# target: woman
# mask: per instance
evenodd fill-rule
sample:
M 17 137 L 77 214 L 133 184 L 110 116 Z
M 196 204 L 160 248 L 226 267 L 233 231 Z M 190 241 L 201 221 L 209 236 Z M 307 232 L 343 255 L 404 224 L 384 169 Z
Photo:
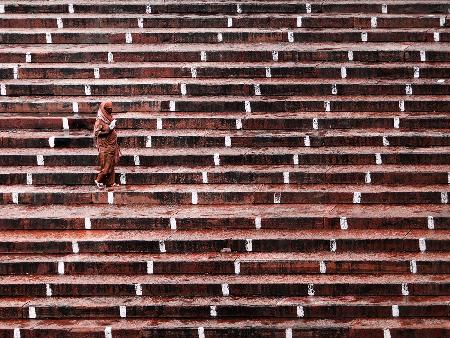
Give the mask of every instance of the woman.
M 120 151 L 117 140 L 117 135 L 115 128 L 116 121 L 112 116 L 112 102 L 102 102 L 97 113 L 97 118 L 94 127 L 94 136 L 99 153 L 100 171 L 95 179 L 95 183 L 98 188 L 104 188 L 105 186 L 118 186 L 115 182 L 115 167 L 118 162 L 120 155 Z

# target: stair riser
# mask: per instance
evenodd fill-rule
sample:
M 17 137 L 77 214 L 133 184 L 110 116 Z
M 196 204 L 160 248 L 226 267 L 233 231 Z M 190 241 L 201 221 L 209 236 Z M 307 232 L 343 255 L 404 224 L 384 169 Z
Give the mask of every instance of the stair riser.
M 407 274 L 411 273 L 410 261 L 372 261 L 326 261 L 326 274 Z M 239 275 L 290 274 L 321 274 L 319 261 L 298 261 L 250 262 L 240 261 Z M 64 262 L 64 275 L 144 275 L 148 274 L 146 262 L 126 263 L 73 262 Z M 185 261 L 179 262 L 161 262 L 155 261 L 153 265 L 153 274 L 200 274 L 223 275 L 236 275 L 234 261 L 202 262 L 198 261 L 194 262 Z M 58 275 L 57 262 L 52 262 L 40 262 L 0 263 L 0 275 Z M 416 261 L 417 274 L 450 274 L 450 263 L 445 261 Z
M 392 239 L 381 238 L 377 240 L 336 239 L 336 252 L 420 252 L 419 240 L 398 238 Z M 310 239 L 293 240 L 273 239 L 262 240 L 254 239 L 252 245 L 252 252 L 330 252 L 330 240 Z M 128 253 L 132 252 L 141 253 L 161 253 L 160 241 L 110 241 L 106 240 L 102 242 L 77 241 L 80 253 Z M 221 252 L 227 248 L 234 252 L 247 252 L 246 240 L 199 240 L 181 241 L 171 240 L 165 241 L 165 250 L 169 253 Z M 0 253 L 6 253 L 64 253 L 68 254 L 73 252 L 72 242 L 58 242 L 45 241 L 41 242 L 0 242 Z M 426 252 L 447 252 L 450 244 L 450 240 L 427 239 L 426 244 Z

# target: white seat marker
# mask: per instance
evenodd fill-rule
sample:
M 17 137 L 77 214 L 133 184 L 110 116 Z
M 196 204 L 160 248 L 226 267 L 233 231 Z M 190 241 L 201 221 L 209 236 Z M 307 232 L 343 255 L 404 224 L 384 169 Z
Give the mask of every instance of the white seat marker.
M 435 42 L 439 42 L 440 40 L 440 34 L 439 32 L 435 32 L 434 31 L 433 36 Z
M 0 87 L 0 95 L 2 96 L 6 96 L 6 86 L 5 84 L 1 84 Z
M 108 64 L 109 63 L 113 63 L 114 61 L 114 57 L 112 52 L 108 52 L 107 57 Z
M 272 76 L 271 72 L 271 68 L 269 67 L 265 67 L 265 71 L 266 75 L 267 78 L 271 78 Z
M 79 111 L 79 107 L 78 102 L 72 102 L 72 109 L 73 113 L 78 113 Z
M 251 113 L 252 110 L 251 107 L 250 101 L 245 101 L 244 104 L 245 112 L 247 113 Z
M 86 230 L 90 230 L 92 228 L 91 219 L 87 217 L 84 220 L 84 226 Z
M 94 77 L 95 79 L 99 79 L 100 77 L 100 71 L 98 67 L 94 68 Z
M 206 62 L 207 60 L 207 55 L 206 51 L 201 51 L 200 55 L 201 57 L 201 61 Z
M 242 12 L 242 8 L 240 4 L 236 4 L 236 12 L 239 14 L 243 13 Z
M 225 136 L 225 147 L 231 147 L 232 143 L 231 138 L 230 136 Z
M 391 338 L 390 330 L 388 329 L 383 329 L 383 338 Z
M 152 13 L 152 9 L 151 5 L 146 5 L 146 12 L 147 14 L 151 14 Z
M 372 17 L 371 20 L 371 27 L 373 28 L 377 28 L 377 17 Z
M 262 224 L 262 220 L 261 217 L 256 217 L 255 220 L 255 227 L 257 230 L 261 229 Z
M 44 166 L 45 162 L 44 160 L 44 156 L 42 155 L 36 155 L 37 165 L 40 166 Z
M 283 181 L 285 184 L 289 184 L 290 182 L 290 173 L 288 172 L 283 172 Z
M 140 159 L 139 155 L 134 155 L 133 158 L 134 158 L 134 162 L 135 166 L 140 166 Z
M 272 57 L 273 61 L 277 61 L 279 60 L 279 56 L 278 51 L 272 51 Z
M 337 95 L 338 91 L 337 88 L 337 84 L 332 84 L 331 89 L 332 96 L 333 95 Z
M 107 199 L 109 204 L 113 204 L 114 202 L 114 192 L 111 191 L 107 193 Z
M 85 94 L 86 96 L 90 96 L 91 94 L 91 89 L 90 85 L 85 85 L 84 88 Z
M 191 76 L 192 78 L 196 78 L 197 76 L 197 69 L 194 67 L 192 67 L 190 68 L 191 72 Z
M 217 317 L 217 310 L 216 306 L 212 305 L 210 307 L 210 316 L 213 317 Z
M 170 228 L 171 230 L 175 230 L 177 229 L 177 225 L 176 218 L 174 217 L 170 217 L 170 221 L 169 219 L 170 224 Z
M 387 4 L 382 4 L 382 14 L 387 14 L 388 12 Z
M 276 204 L 280 204 L 281 202 L 281 192 L 278 192 L 274 193 L 274 200 L 273 198 L 274 202 L 272 203 Z
M 285 338 L 293 338 L 293 333 L 292 328 L 286 328 L 285 333 Z
M 448 193 L 446 192 L 441 192 L 441 203 L 444 204 L 448 204 Z
M 349 61 L 353 61 L 353 51 L 348 51 L 348 59 Z
M 394 127 L 395 129 L 399 129 L 400 127 L 400 118 L 398 117 L 394 117 L 393 122 Z
M 220 164 L 220 157 L 219 153 L 214 153 L 213 157 L 214 163 L 215 166 L 219 166 Z
M 331 252 L 335 252 L 337 248 L 337 243 L 335 239 L 330 239 L 330 250 Z
M 261 89 L 259 84 L 254 84 L 254 90 L 255 96 L 261 96 Z
M 53 293 L 51 287 L 51 285 L 47 283 L 46 286 L 46 296 L 48 297 L 52 297 Z
M 15 328 L 14 331 L 13 338 L 21 338 L 21 333 L 19 328 Z
M 121 173 L 120 176 L 120 184 L 122 185 L 126 185 L 126 173 Z
M 308 296 L 313 296 L 315 295 L 314 284 L 308 284 Z
M 35 319 L 36 317 L 36 311 L 35 307 L 31 306 L 28 309 L 28 317 L 31 319 Z
M 151 148 L 152 146 L 152 138 L 151 136 L 147 136 L 146 138 L 145 147 L 147 148 Z
M 421 252 L 425 252 L 426 250 L 426 239 L 424 238 L 419 238 L 419 249 Z
M 142 286 L 141 284 L 136 284 L 134 285 L 135 287 L 135 292 L 136 296 L 141 296 L 143 295 L 143 291 Z
M 138 18 L 137 22 L 138 28 L 144 28 L 144 19 L 142 18 Z
M 234 263 L 234 271 L 236 275 L 239 275 L 240 273 L 240 262 L 241 261 L 237 260 Z
M 299 163 L 299 158 L 298 154 L 294 154 L 293 157 L 293 163 L 294 165 L 298 165 Z
M 17 192 L 12 192 L 12 200 L 13 204 L 18 204 L 19 202 L 19 193 Z
M 69 130 L 69 122 L 67 117 L 62 117 L 62 122 L 63 130 Z
M 312 12 L 311 4 L 307 3 L 305 5 L 306 13 L 308 13 L 308 14 Z
M 412 95 L 413 91 L 412 89 L 412 85 L 410 84 L 406 84 L 405 90 L 405 94 L 408 95 Z
M 312 126 L 313 124 L 313 129 L 317 130 L 319 129 L 318 118 L 313 118 L 312 123 L 313 121 Z
M 26 55 L 25 59 L 26 63 L 31 63 L 32 60 L 31 53 L 27 52 Z
M 186 84 L 180 84 L 180 89 L 182 97 L 183 96 L 187 95 L 187 88 Z
M 365 175 L 365 183 L 367 184 L 371 184 L 371 173 L 369 172 L 368 171 Z
M 416 66 L 414 68 L 413 77 L 415 78 L 419 78 L 420 76 L 420 68 Z
M 395 317 L 399 317 L 399 306 L 397 305 L 392 305 L 392 316 Z
M 68 4 L 68 11 L 71 15 L 72 14 L 75 12 L 74 9 L 74 5 L 72 4 Z
M 227 22 L 227 27 L 229 28 L 233 26 L 233 19 L 230 17 L 228 17 Z
M 237 130 L 241 130 L 242 128 L 242 120 L 239 118 L 237 118 L 236 121 L 236 128 Z
M 18 79 L 19 77 L 19 72 L 18 65 L 14 65 L 16 66 L 13 66 L 13 77 L 14 79 Z
M 192 191 L 191 193 L 192 197 L 191 195 L 191 201 L 193 205 L 199 204 L 198 203 L 198 195 L 197 191 Z
M 198 327 L 198 338 L 205 338 L 204 328 L 202 327 Z
M 221 287 L 223 296 L 228 296 L 230 295 L 229 286 L 227 283 L 223 283 L 222 285 L 221 283 Z
M 307 135 L 304 137 L 304 146 L 306 147 L 310 147 L 311 145 L 310 137 Z
M 252 239 L 246 239 L 245 246 L 247 252 L 252 252 Z
M 159 252 L 164 253 L 166 252 L 166 241 L 165 243 L 162 239 L 160 242 L 159 240 Z
M 63 261 L 58 261 L 57 266 L 57 268 L 58 274 L 63 275 L 64 275 L 65 271 L 65 266 Z
M 302 18 L 303 17 L 299 16 L 297 18 L 297 27 L 302 27 Z
M 420 59 L 423 63 L 424 62 L 426 61 L 426 52 L 424 51 L 420 51 Z
M 46 43 L 48 44 L 52 44 L 52 37 L 51 33 L 47 32 L 45 35 L 46 39 Z
M 323 260 L 319 262 L 319 269 L 321 274 L 325 274 L 326 272 L 326 264 Z
M 203 171 L 202 174 L 202 182 L 205 184 L 209 183 L 208 182 L 208 175 L 206 171 Z
M 133 40 L 132 38 L 132 34 L 129 32 L 128 31 L 125 35 L 125 41 L 127 44 L 131 44 Z
M 120 305 L 119 308 L 119 313 L 121 318 L 126 318 L 127 316 L 127 310 L 125 305 Z
M 340 217 L 340 226 L 341 230 L 347 230 L 348 228 L 348 221 L 346 217 Z
M 176 102 L 174 101 L 170 101 L 169 104 L 169 110 L 171 111 L 175 111 L 176 109 Z
M 342 66 L 341 69 L 341 78 L 345 79 L 347 76 L 347 72 L 346 67 Z
M 390 145 L 389 141 L 386 136 L 383 136 L 382 139 L 383 146 L 388 146 Z
M 219 42 L 223 42 L 223 34 L 222 33 L 218 33 L 217 36 L 218 43 Z
M 435 226 L 434 221 L 434 217 L 432 216 L 428 216 L 427 219 L 427 225 L 428 229 L 433 230 Z
M 162 130 L 163 128 L 163 122 L 162 118 L 157 117 L 159 118 L 156 119 L 157 125 L 157 130 Z
M 55 138 L 54 136 L 50 136 L 48 141 L 50 148 L 54 148 L 55 144 Z
M 417 272 L 417 264 L 415 260 L 411 260 L 410 263 L 410 269 L 411 273 L 416 274 Z
M 376 153 L 375 156 L 375 162 L 377 165 L 381 165 L 383 162 L 382 163 L 382 158 L 380 153 Z
M 79 246 L 77 242 L 76 241 L 72 241 L 72 251 L 74 254 L 78 254 L 79 252 Z
M 62 29 L 64 27 L 62 18 L 57 18 L 57 27 L 58 29 Z
M 410 295 L 409 294 L 408 284 L 406 283 L 402 283 L 401 288 L 402 295 L 406 296 Z
M 293 43 L 294 41 L 294 33 L 291 31 L 290 31 L 287 33 L 288 37 L 288 42 Z
M 356 204 L 360 204 L 361 202 L 361 192 L 354 192 L 353 197 L 353 203 Z
M 5 12 L 5 5 L 4 4 L 0 4 L 0 14 L 4 14 Z M 16 338 L 15 336 L 14 338 Z
M 110 326 L 106 326 L 108 327 L 105 327 L 104 334 L 105 332 L 105 338 L 112 338 L 112 328 Z
M 446 21 L 446 17 L 441 17 L 440 20 L 440 26 L 443 27 L 445 26 Z
M 32 177 L 32 173 L 27 173 L 26 176 L 26 184 L 28 185 L 32 185 L 33 180 Z
M 304 313 L 304 307 L 302 306 L 297 306 L 297 317 L 302 318 L 303 318 L 305 314 Z
M 366 32 L 362 32 L 361 34 L 361 38 L 362 42 L 367 42 L 368 40 L 368 33 Z
M 330 101 L 324 101 L 324 107 L 326 112 L 330 112 L 331 110 L 331 105 Z
M 147 274 L 154 274 L 154 262 L 152 261 L 148 261 L 147 260 L 146 265 Z

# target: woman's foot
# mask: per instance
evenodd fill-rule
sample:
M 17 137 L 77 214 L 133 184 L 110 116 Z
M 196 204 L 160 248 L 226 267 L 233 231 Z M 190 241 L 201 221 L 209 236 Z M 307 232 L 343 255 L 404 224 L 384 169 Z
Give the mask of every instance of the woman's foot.
M 98 188 L 101 189 L 105 188 L 105 185 L 104 184 L 99 182 L 96 180 L 94 180 L 95 183 Z

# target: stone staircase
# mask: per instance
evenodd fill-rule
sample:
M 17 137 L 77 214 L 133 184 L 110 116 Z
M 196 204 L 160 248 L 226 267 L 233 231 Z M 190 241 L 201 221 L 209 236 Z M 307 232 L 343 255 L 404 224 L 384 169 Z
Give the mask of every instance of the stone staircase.
M 449 2 L 440 0 L 330 1 L 179 1 L 1 1 L 0 13 L 0 338 L 262 337 L 267 338 L 319 337 L 419 338 L 450 337 L 450 212 L 448 201 L 450 174 L 450 31 L 448 25 Z M 112 100 L 123 154 L 117 173 L 118 189 L 98 190 L 93 185 L 98 159 L 91 135 L 96 111 L 101 100 Z

